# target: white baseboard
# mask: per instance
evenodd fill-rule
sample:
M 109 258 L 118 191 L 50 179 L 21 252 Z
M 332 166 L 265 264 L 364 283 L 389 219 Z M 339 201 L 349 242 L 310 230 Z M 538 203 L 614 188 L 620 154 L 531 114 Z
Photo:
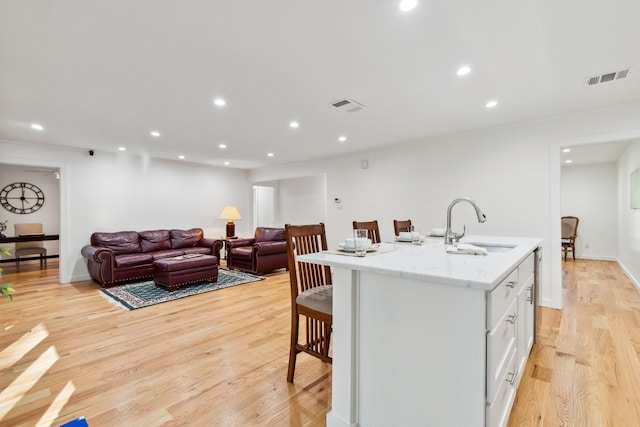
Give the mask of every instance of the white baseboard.
M 579 255 L 581 256 L 576 256 L 576 259 L 594 260 L 609 261 L 617 261 L 619 260 L 615 257 L 608 256 L 588 255 Z M 571 260 L 568 256 L 567 261 Z
M 74 275 L 67 277 L 67 281 L 65 283 L 77 282 L 81 281 L 92 280 L 91 276 L 87 273 L 88 274 L 82 274 Z
M 640 284 L 638 281 L 632 274 L 620 261 L 621 260 L 615 260 L 619 263 L 618 264 L 622 270 L 636 288 L 640 293 Z
M 555 304 L 553 300 L 552 299 L 548 299 L 544 298 L 546 299 L 541 299 L 538 301 L 538 305 L 543 307 L 555 309 L 562 309 L 562 307 Z

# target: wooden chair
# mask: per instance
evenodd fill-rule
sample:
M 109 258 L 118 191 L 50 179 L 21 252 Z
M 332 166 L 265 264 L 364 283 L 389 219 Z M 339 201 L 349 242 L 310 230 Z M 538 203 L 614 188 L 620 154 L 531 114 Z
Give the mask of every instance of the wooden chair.
M 332 363 L 332 359 L 329 355 L 330 340 L 332 331 L 332 294 L 333 290 L 330 267 L 297 261 L 297 255 L 319 252 L 327 249 L 327 244 L 324 223 L 306 225 L 285 225 L 285 230 L 291 291 L 291 304 L 292 312 L 290 352 L 287 381 L 293 383 L 297 353 L 304 352 L 320 359 L 325 362 Z M 300 316 L 306 317 L 306 344 L 299 343 Z
M 562 248 L 564 255 L 564 261 L 566 261 L 568 252 L 570 251 L 572 252 L 573 260 L 575 260 L 575 242 L 577 235 L 577 231 L 579 220 L 579 218 L 574 216 L 563 216 L 561 219 L 562 241 L 561 239 Z
M 360 229 L 368 229 L 368 237 L 372 240 L 372 244 L 381 243 L 381 239 L 379 230 L 378 221 L 374 220 L 375 221 L 371 221 L 363 222 L 353 221 L 353 230 Z
M 33 242 L 16 242 L 15 245 L 16 272 L 20 272 L 20 262 L 19 258 L 22 256 L 40 255 L 40 269 L 47 269 L 47 259 L 45 258 L 47 254 L 47 250 L 44 246 L 44 241 L 35 241 Z M 20 236 L 32 234 L 43 234 L 43 226 L 39 223 L 23 223 L 14 225 L 15 232 L 15 236 L 19 237 Z
M 410 232 L 411 230 L 411 224 L 412 226 L 411 220 L 394 220 L 393 223 L 395 236 L 398 236 L 400 232 Z

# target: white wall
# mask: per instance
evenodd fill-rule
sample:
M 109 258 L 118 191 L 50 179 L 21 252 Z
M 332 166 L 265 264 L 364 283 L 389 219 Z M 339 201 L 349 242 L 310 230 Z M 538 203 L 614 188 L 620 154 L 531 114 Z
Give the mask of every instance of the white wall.
M 620 237 L 618 245 L 618 253 L 619 261 L 626 273 L 633 281 L 636 286 L 640 289 L 640 249 L 640 210 L 630 208 L 630 174 L 636 169 L 640 167 L 640 140 L 630 143 L 618 162 L 618 187 L 619 233 Z
M 329 244 L 335 246 L 351 233 L 351 221 L 379 219 L 383 239 L 390 239 L 393 234 L 392 220 L 410 218 L 425 229 L 442 226 L 445 221 L 447 205 L 456 197 L 469 196 L 477 201 L 487 216 L 487 223 L 478 224 L 472 209 L 469 205 L 456 205 L 453 214 L 453 229 L 459 232 L 466 223 L 468 234 L 527 236 L 544 238 L 542 284 L 540 291 L 541 304 L 561 308 L 561 269 L 559 217 L 560 213 L 560 148 L 564 145 L 603 142 L 618 138 L 621 130 L 626 130 L 625 135 L 639 134 L 637 118 L 640 114 L 640 102 L 471 133 L 461 134 L 396 145 L 337 158 L 325 159 L 294 165 L 261 169 L 251 171 L 251 180 L 257 182 L 327 173 L 327 229 Z M 337 209 L 331 202 L 335 196 L 343 199 L 343 209 Z M 369 160 L 369 169 L 360 169 L 361 159 Z
M 7 236 L 15 236 L 14 227 L 16 223 L 43 223 L 43 231 L 47 234 L 59 234 L 60 215 L 60 199 L 59 182 L 53 173 L 47 174 L 40 172 L 31 172 L 42 168 L 35 166 L 21 166 L 6 164 L 0 164 L 0 189 L 12 183 L 19 182 L 25 182 L 33 184 L 42 190 L 45 196 L 45 200 L 42 206 L 38 211 L 28 214 L 17 214 L 0 207 L 0 222 L 7 221 L 7 230 L 3 233 Z M 48 255 L 58 254 L 59 243 L 56 241 L 45 241 L 43 243 L 47 250 Z M 13 254 L 14 244 L 3 244 L 2 247 L 9 247 Z M 33 263 L 38 263 L 38 261 L 30 261 Z M 4 259 L 8 256 L 2 256 Z
M 275 227 L 275 201 L 276 187 L 272 186 L 259 186 L 257 185 L 253 187 L 254 195 L 253 201 L 254 227 Z
M 212 167 L 177 161 L 155 160 L 126 154 L 98 152 L 91 158 L 86 151 L 4 141 L 0 141 L 0 159 L 7 164 L 23 164 L 60 167 L 60 235 L 60 282 L 65 282 L 89 279 L 84 260 L 80 253 L 82 246 L 88 244 L 91 233 L 97 231 L 145 230 L 159 228 L 183 228 L 200 227 L 204 229 L 206 237 L 218 238 L 225 234 L 225 221 L 218 218 L 225 205 L 235 205 L 251 219 L 251 186 L 245 170 Z M 246 235 L 253 232 L 251 221 L 239 221 L 236 226 L 238 235 Z
M 600 163 L 585 165 L 572 165 L 562 166 L 561 173 L 561 214 L 579 217 L 578 235 L 576 241 L 576 257 L 588 259 L 616 260 L 618 251 L 618 218 L 617 163 Z
M 324 222 L 326 218 L 326 177 L 323 175 L 319 176 L 308 176 L 295 179 L 278 180 L 278 207 L 277 212 L 279 213 L 277 223 L 281 227 L 288 223 L 293 224 L 306 224 Z

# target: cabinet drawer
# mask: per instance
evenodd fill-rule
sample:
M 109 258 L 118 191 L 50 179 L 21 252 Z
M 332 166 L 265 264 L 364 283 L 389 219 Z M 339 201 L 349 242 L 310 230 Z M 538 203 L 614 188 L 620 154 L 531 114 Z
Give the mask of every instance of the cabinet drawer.
M 508 368 L 503 376 L 499 385 L 497 393 L 493 402 L 488 405 L 486 412 L 486 427 L 504 427 L 507 423 L 516 392 L 515 379 L 517 375 L 515 366 L 516 362 L 515 357 L 515 351 L 512 351 L 509 358 Z
M 490 403 L 494 401 L 494 397 L 502 383 L 505 374 L 509 368 L 510 359 L 512 355 L 515 346 L 517 334 L 517 301 L 515 298 L 494 329 L 487 334 L 487 401 Z
M 498 321 L 503 317 L 507 309 L 515 299 L 517 295 L 518 279 L 518 268 L 516 268 L 494 289 L 489 294 L 487 304 L 487 330 L 493 330 Z

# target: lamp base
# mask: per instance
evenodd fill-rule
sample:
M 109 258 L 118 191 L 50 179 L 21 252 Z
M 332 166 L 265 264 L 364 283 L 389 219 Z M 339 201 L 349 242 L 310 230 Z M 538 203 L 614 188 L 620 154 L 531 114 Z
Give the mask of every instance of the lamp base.
M 228 221 L 226 225 L 226 236 L 227 238 L 231 238 L 235 237 L 235 225 L 232 221 Z

